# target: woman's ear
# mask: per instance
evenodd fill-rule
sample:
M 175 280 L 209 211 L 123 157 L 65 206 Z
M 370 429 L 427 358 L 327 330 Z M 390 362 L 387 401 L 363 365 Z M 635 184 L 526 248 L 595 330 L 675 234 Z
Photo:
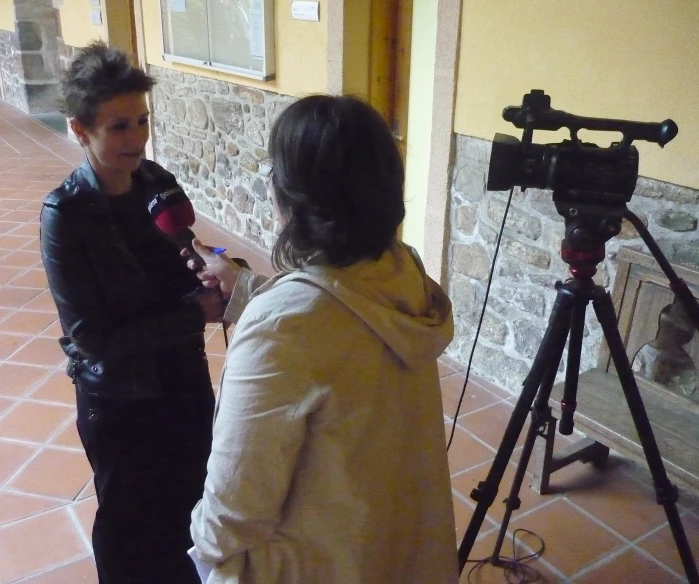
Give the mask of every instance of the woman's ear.
M 70 118 L 69 121 L 70 128 L 77 138 L 77 139 L 81 146 L 87 146 L 89 143 L 89 138 L 86 131 L 86 127 L 76 118 Z

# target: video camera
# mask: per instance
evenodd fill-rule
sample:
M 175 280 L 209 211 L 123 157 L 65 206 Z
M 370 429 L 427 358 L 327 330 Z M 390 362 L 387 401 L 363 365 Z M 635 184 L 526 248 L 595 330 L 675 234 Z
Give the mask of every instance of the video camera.
M 622 217 L 633 194 L 638 176 L 639 151 L 631 144 L 635 140 L 644 140 L 664 146 L 678 134 L 677 124 L 669 119 L 659 123 L 649 123 L 576 116 L 550 107 L 551 99 L 543 90 L 533 90 L 523 97 L 522 105 L 505 107 L 502 117 L 524 131 L 521 141 L 512 136 L 496 133 L 493 143 L 486 189 L 492 191 L 504 191 L 515 186 L 553 190 L 553 201 L 559 214 L 565 218 L 566 236 L 562 245 L 562 258 L 569 263 L 598 263 L 604 256 L 604 243 L 620 232 Z M 578 133 L 581 129 L 618 132 L 622 134 L 622 140 L 605 147 L 579 141 Z M 533 130 L 555 130 L 569 128 L 571 139 L 552 144 L 533 144 Z

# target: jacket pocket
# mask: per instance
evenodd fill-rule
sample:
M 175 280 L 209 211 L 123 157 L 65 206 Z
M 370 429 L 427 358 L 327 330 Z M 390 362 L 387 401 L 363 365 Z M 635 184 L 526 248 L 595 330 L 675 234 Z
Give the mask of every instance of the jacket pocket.
M 129 361 L 114 362 L 92 361 L 85 359 L 78 359 L 74 367 L 75 374 L 73 378 L 79 391 L 99 396 L 107 399 L 128 400 L 134 400 L 160 397 L 162 393 L 162 386 L 157 374 L 155 360 L 150 357 L 140 356 Z

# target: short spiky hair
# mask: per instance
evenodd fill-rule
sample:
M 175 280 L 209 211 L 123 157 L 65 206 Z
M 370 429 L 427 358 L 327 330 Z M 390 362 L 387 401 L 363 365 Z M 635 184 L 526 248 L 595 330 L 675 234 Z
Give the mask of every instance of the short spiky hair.
M 104 41 L 94 41 L 79 51 L 63 77 L 61 85 L 63 97 L 63 113 L 78 120 L 88 128 L 92 127 L 100 104 L 122 94 L 133 93 L 148 93 L 156 83 L 155 79 L 148 75 L 140 68 L 132 64 L 127 54 L 118 49 L 109 47 Z

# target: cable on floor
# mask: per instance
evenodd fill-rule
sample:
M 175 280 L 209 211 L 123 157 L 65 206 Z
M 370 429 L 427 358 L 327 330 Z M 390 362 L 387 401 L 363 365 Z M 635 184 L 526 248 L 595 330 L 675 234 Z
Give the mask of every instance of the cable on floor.
M 467 572 L 467 584 L 474 584 L 471 578 L 472 574 L 487 564 L 491 564 L 504 570 L 505 581 L 509 584 L 526 584 L 534 582 L 543 581 L 542 575 L 534 568 L 525 563 L 538 558 L 543 555 L 545 548 L 545 544 L 542 538 L 538 535 L 526 529 L 519 528 L 514 531 L 512 538 L 512 557 L 498 556 L 494 564 L 492 557 L 485 558 L 478 560 L 467 560 L 467 564 L 472 563 L 476 564 Z M 518 531 L 534 536 L 539 541 L 540 545 L 539 549 L 535 552 L 521 557 L 517 557 L 516 543 Z

